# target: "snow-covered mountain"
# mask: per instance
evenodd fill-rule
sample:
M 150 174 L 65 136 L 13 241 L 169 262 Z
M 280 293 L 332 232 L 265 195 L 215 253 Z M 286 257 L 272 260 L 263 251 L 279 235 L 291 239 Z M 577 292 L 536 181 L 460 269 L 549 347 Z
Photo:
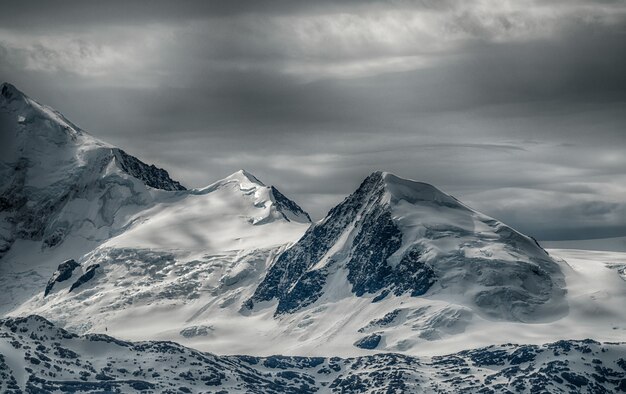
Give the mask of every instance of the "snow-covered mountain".
M 295 245 L 279 256 L 247 305 L 278 299 L 276 314 L 290 313 L 326 300 L 345 296 L 343 289 L 349 287 L 353 296 L 372 297 L 372 302 L 381 302 L 391 294 L 398 296 L 447 295 L 492 318 L 525 321 L 542 320 L 563 308 L 564 280 L 560 268 L 536 242 L 494 219 L 474 211 L 431 185 L 402 179 L 388 173 L 376 172 L 369 176 L 356 191 L 329 212 L 326 218 L 309 229 Z
M 218 356 L 193 350 L 171 342 L 130 342 L 99 334 L 79 336 L 64 330 L 37 316 L 0 319 L 0 391 L 7 393 L 30 392 L 150 392 L 307 393 L 419 393 L 423 392 L 436 393 L 464 392 L 471 393 L 551 392 L 610 393 L 626 390 L 626 343 L 601 343 L 590 340 L 576 341 L 565 340 L 540 346 L 509 344 L 469 350 L 453 354 L 431 357 L 413 357 L 397 354 L 381 354 L 351 358 L 327 357 L 286 357 Z
M 105 246 L 144 248 L 172 251 L 203 253 L 219 253 L 237 250 L 242 251 L 277 247 L 297 240 L 311 223 L 309 215 L 294 202 L 285 197 L 273 186 L 267 186 L 251 174 L 243 169 L 204 188 L 194 189 L 159 200 L 159 204 L 143 211 L 131 219 L 137 224 L 123 234 L 110 240 Z
M 0 129 L 2 141 L 0 156 L 0 177 L 3 181 L 0 187 L 0 210 L 1 216 L 0 253 L 6 253 L 16 240 L 42 241 L 42 248 L 55 247 L 64 241 L 68 236 L 78 234 L 90 240 L 106 239 L 128 225 L 123 210 L 129 213 L 150 204 L 154 198 L 155 190 L 177 191 L 186 189 L 179 183 L 171 179 L 166 171 L 144 163 L 120 149 L 98 140 L 73 124 L 56 111 L 29 98 L 10 84 L 5 83 L 0 86 Z
M 382 351 L 424 354 L 459 351 L 468 347 L 520 341 L 537 344 L 558 340 L 566 330 L 572 338 L 594 337 L 613 341 L 624 335 L 626 316 L 619 303 L 626 295 L 619 267 L 605 256 L 597 261 L 551 258 L 535 241 L 467 207 L 432 186 L 400 179 L 389 174 L 375 173 L 366 180 L 361 188 L 332 210 L 326 218 L 307 230 L 309 224 L 286 219 L 267 208 L 272 202 L 267 189 L 254 177 L 241 171 L 202 189 L 176 195 L 133 217 L 134 226 L 76 260 L 81 264 L 65 263 L 50 278 L 52 285 L 47 297 L 43 288 L 13 314 L 37 313 L 80 333 L 107 331 L 127 339 L 176 340 L 193 347 L 222 354 L 358 355 Z M 296 253 L 309 261 L 311 271 L 322 271 L 324 283 L 313 296 L 317 299 L 288 311 L 280 311 L 280 296 L 263 301 L 258 298 L 276 270 L 285 271 L 286 257 L 292 258 Z M 305 273 L 285 288 L 292 292 L 309 274 Z M 369 285 L 368 290 L 359 292 L 350 277 Z M 481 304 L 485 292 L 501 304 Z M 315 260 L 305 253 L 315 252 L 328 258 Z M 329 242 L 337 238 L 324 236 L 334 231 L 341 243 Z M 414 260 L 412 251 L 418 248 L 423 252 Z M 409 263 L 407 271 L 394 271 Z M 349 275 L 354 266 L 359 275 Z M 359 271 L 359 263 L 368 268 Z
M 145 163 L 118 148 L 97 139 L 73 124 L 57 112 L 31 99 L 6 82 L 0 89 L 0 130 L 2 138 L 0 164 L 0 284 L 6 290 L 0 302 L 0 311 L 10 311 L 41 291 L 60 264 L 72 259 L 81 263 L 109 248 L 152 248 L 160 251 L 202 254 L 227 252 L 233 254 L 277 247 L 297 239 L 311 222 L 308 214 L 272 186 L 266 186 L 252 175 L 242 170 L 203 189 L 186 190 L 180 183 L 171 179 L 166 171 Z M 89 266 L 80 263 L 71 274 L 93 276 L 106 268 L 105 264 Z M 47 293 L 56 293 L 60 286 L 53 284 Z
M 3 243 L 0 265 L 0 312 L 6 316 L 40 315 L 78 334 L 110 333 L 125 340 L 170 340 L 217 354 L 328 356 L 364 356 L 384 352 L 431 356 L 499 343 L 543 344 L 565 338 L 620 341 L 626 331 L 625 284 L 626 254 L 546 252 L 534 240 L 489 217 L 475 211 L 435 187 L 377 171 L 320 222 L 312 224 L 309 215 L 292 200 L 243 169 L 204 188 L 187 190 L 161 170 L 87 134 L 56 112 L 4 84 L 0 101 L 1 146 L 0 233 Z M 287 370 L 301 375 L 313 387 L 328 387 L 375 376 L 359 368 L 388 368 L 378 360 L 416 360 L 406 356 L 381 355 L 348 360 L 331 383 L 316 372 L 291 365 Z M 238 358 L 268 363 L 295 358 Z M 273 373 L 244 364 L 250 374 Z M 80 355 L 95 360 L 100 356 L 88 349 Z

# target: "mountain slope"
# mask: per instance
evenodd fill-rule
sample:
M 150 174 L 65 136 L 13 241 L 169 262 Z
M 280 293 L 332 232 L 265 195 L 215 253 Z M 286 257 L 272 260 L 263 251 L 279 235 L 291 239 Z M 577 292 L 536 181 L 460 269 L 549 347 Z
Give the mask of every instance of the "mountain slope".
M 601 343 L 589 340 L 579 341 L 561 341 L 540 346 L 518 345 L 503 345 L 469 350 L 443 356 L 418 358 L 396 354 L 381 354 L 356 358 L 286 357 L 217 356 L 196 351 L 171 342 L 126 342 L 101 334 L 78 336 L 57 327 L 36 315 L 25 318 L 0 320 L 0 390 L 7 393 L 24 391 L 35 392 L 69 391 L 73 392 L 116 391 L 126 392 L 147 390 L 151 392 L 201 392 L 214 391 L 234 393 L 304 393 L 425 392 L 441 393 L 456 392 L 522 393 L 544 392 L 608 393 L 626 390 L 626 343 Z
M 272 186 L 267 186 L 245 170 L 241 170 L 204 188 L 195 189 L 160 200 L 157 205 L 140 213 L 131 219 L 137 224 L 123 234 L 110 240 L 105 246 L 147 248 L 169 251 L 182 251 L 205 254 L 239 250 L 252 251 L 256 249 L 274 248 L 297 240 L 310 224 L 310 217 L 296 203 L 283 196 Z
M 164 196 L 182 192 L 186 188 L 170 178 L 166 171 L 146 164 L 111 145 L 101 141 L 85 132 L 54 110 L 28 97 L 7 82 L 0 86 L 0 284 L 5 289 L 0 300 L 0 311 L 5 312 L 22 303 L 40 289 L 60 262 L 77 257 L 91 250 L 103 241 L 124 231 L 129 226 L 133 215 L 151 206 Z
M 185 190 L 164 171 L 144 164 L 117 148 L 93 138 L 56 113 L 7 86 L 2 99 L 2 139 L 1 188 L 0 232 L 9 245 L 0 261 L 0 313 L 16 316 L 36 313 L 80 334 L 106 332 L 131 340 L 173 340 L 218 354 L 358 356 L 387 351 L 416 355 L 451 353 L 466 348 L 513 341 L 539 344 L 564 338 L 593 338 L 605 341 L 621 340 L 626 329 L 624 270 L 626 259 L 622 254 L 565 254 L 567 261 L 549 255 L 533 240 L 472 209 L 430 185 L 401 179 L 386 173 L 374 173 L 350 196 L 314 226 L 305 211 L 275 188 L 242 170 L 200 189 Z
M 175 340 L 192 347 L 220 354 L 352 356 L 388 351 L 415 355 L 451 353 L 465 348 L 512 341 L 539 344 L 563 338 L 564 331 L 572 338 L 594 338 L 606 341 L 620 340 L 624 333 L 626 317 L 621 301 L 626 297 L 626 288 L 619 272 L 626 259 L 618 254 L 565 261 L 551 257 L 565 276 L 566 300 L 549 300 L 555 308 L 551 318 L 538 322 L 500 319 L 482 311 L 471 297 L 477 288 L 465 282 L 441 286 L 447 279 L 439 270 L 447 267 L 445 251 L 458 247 L 471 257 L 472 247 L 496 256 L 508 256 L 527 247 L 543 259 L 547 255 L 530 239 L 522 236 L 515 244 L 498 240 L 498 233 L 483 221 L 500 228 L 497 224 L 452 199 L 437 198 L 445 204 L 419 201 L 423 206 L 420 223 L 446 231 L 419 241 L 436 250 L 441 259 L 425 262 L 433 269 L 434 281 L 424 294 L 414 297 L 411 289 L 396 294 L 397 284 L 416 283 L 412 278 L 383 281 L 386 287 L 375 293 L 354 294 L 346 265 L 331 273 L 319 298 L 313 303 L 290 312 L 275 314 L 279 300 L 255 302 L 251 310 L 245 307 L 267 274 L 287 252 L 290 243 L 302 243 L 308 223 L 289 222 L 262 203 L 266 187 L 239 172 L 205 188 L 172 195 L 132 217 L 133 226 L 84 255 L 70 255 L 81 265 L 70 270 L 66 267 L 44 278 L 34 296 L 11 313 L 16 315 L 40 314 L 67 328 L 80 333 L 108 332 L 122 338 L 133 340 Z M 516 270 L 531 267 L 518 257 L 503 261 L 500 257 L 494 261 L 515 286 Z M 405 226 L 415 222 L 414 205 L 397 202 L 406 211 L 391 209 L 391 218 L 401 217 Z M 476 261 L 470 261 L 472 272 L 454 271 L 464 281 L 477 280 L 480 271 Z M 476 242 L 475 235 L 453 235 L 464 229 L 482 228 L 483 246 Z M 345 236 L 344 256 L 349 256 L 352 245 L 350 236 Z M 403 241 L 411 241 L 406 230 L 400 226 Z M 53 285 L 46 297 L 44 288 L 50 279 Z M 375 234 L 382 227 L 377 225 L 366 227 Z M 358 231 L 367 232 L 361 224 L 353 224 Z M 425 229 L 415 228 L 417 234 L 428 233 Z M 342 250 L 334 247 L 329 255 Z M 58 259 L 54 268 L 66 260 Z M 330 258 L 327 267 L 335 264 Z
M 94 240 L 106 239 L 126 224 L 123 211 L 144 207 L 151 204 L 153 197 L 152 189 L 172 191 L 185 190 L 183 186 L 171 179 L 166 171 L 146 164 L 119 149 L 94 138 L 70 122 L 57 112 L 30 99 L 10 84 L 5 83 L 0 86 L 0 130 L 2 141 L 0 165 L 0 212 L 2 225 L 0 253 L 6 253 L 14 242 L 19 239 L 41 241 L 44 248 L 58 246 L 68 235 L 80 233 L 83 237 Z
M 398 179 L 386 173 L 373 174 L 358 192 L 334 209 L 328 217 L 307 230 L 308 224 L 287 220 L 272 208 L 271 189 L 247 172 L 240 171 L 205 188 L 177 194 L 134 216 L 132 227 L 76 260 L 81 264 L 70 273 L 63 267 L 49 278 L 54 282 L 47 297 L 42 287 L 37 295 L 13 313 L 20 314 L 38 313 L 80 333 L 108 331 L 127 339 L 173 339 L 194 347 L 223 354 L 254 354 L 359 355 L 386 350 L 411 354 L 433 354 L 492 343 L 495 337 L 503 343 L 521 337 L 533 344 L 559 339 L 566 326 L 575 338 L 596 337 L 614 341 L 625 328 L 619 322 L 623 315 L 614 302 L 601 301 L 595 293 L 601 288 L 616 300 L 623 298 L 623 283 L 616 271 L 597 263 L 593 275 L 585 275 L 585 288 L 575 285 L 583 280 L 572 267 L 547 255 L 534 241 L 469 208 L 431 186 Z M 287 312 L 277 313 L 281 300 L 253 301 L 252 310 L 249 304 L 282 261 L 308 240 L 313 231 L 319 252 L 324 258 L 309 261 L 312 270 L 328 273 L 316 300 Z M 540 302 L 547 268 L 554 271 L 547 276 L 553 283 L 554 298 Z M 493 309 L 472 297 L 496 290 L 490 298 L 502 303 Z M 605 310 L 587 324 L 571 325 L 598 308 Z M 565 300 L 561 282 L 567 281 L 570 292 Z M 327 248 L 321 242 L 328 239 L 341 240 Z M 514 292 L 520 299 L 496 298 Z M 387 261 L 365 259 L 388 255 Z M 418 245 L 425 252 L 415 255 Z M 549 318 L 540 315 L 553 310 Z M 70 276 L 60 283 L 56 278 Z
M 231 341 L 240 341 L 244 334 L 233 329 L 233 323 L 247 319 L 239 313 L 240 305 L 251 296 L 274 256 L 301 236 L 309 226 L 308 215 L 292 201 L 283 196 L 275 197 L 275 188 L 266 186 L 254 176 L 242 170 L 204 188 L 175 194 L 160 200 L 154 206 L 140 212 L 131 218 L 132 226 L 122 233 L 104 242 L 89 253 L 72 257 L 80 264 L 69 272 L 67 264 L 60 261 L 58 269 L 48 280 L 49 291 L 41 290 L 13 312 L 17 314 L 38 313 L 79 332 L 101 330 L 104 325 L 123 335 L 143 334 L 152 337 L 184 337 L 190 340 L 202 339 L 208 334 L 226 331 L 224 346 Z M 168 319 L 162 319 L 160 313 L 167 313 Z M 199 330 L 205 335 L 194 335 Z
M 96 139 L 70 122 L 57 112 L 31 99 L 6 82 L 0 89 L 0 130 L 2 138 L 0 164 L 0 284 L 6 290 L 0 298 L 0 311 L 7 312 L 19 307 L 28 308 L 23 303 L 34 296 L 38 297 L 61 262 L 72 259 L 80 263 L 66 282 L 54 284 L 50 290 L 49 303 L 55 298 L 66 283 L 70 286 L 84 275 L 96 280 L 108 269 L 106 259 L 108 255 L 118 256 L 124 249 L 139 257 L 149 247 L 167 255 L 175 254 L 182 259 L 201 259 L 205 256 L 229 255 L 224 260 L 241 260 L 246 255 L 264 256 L 259 261 L 263 262 L 272 249 L 297 239 L 311 222 L 308 214 L 272 186 L 266 186 L 248 172 L 240 171 L 203 189 L 186 190 L 179 182 L 171 179 L 166 171 L 145 163 L 116 147 Z M 88 265 L 81 264 L 91 260 L 94 255 L 103 259 Z M 83 314 L 75 309 L 77 319 Z
M 368 177 L 355 192 L 330 211 L 325 219 L 311 228 L 295 245 L 279 256 L 249 302 L 249 308 L 255 303 L 278 299 L 276 314 L 291 313 L 312 305 L 326 295 L 339 293 L 341 287 L 349 286 L 354 296 L 373 295 L 373 303 L 383 300 L 390 294 L 415 296 L 447 294 L 486 316 L 498 319 L 527 321 L 538 320 L 554 313 L 555 306 L 563 307 L 563 275 L 559 267 L 536 242 L 493 219 L 474 211 L 430 185 L 406 180 L 387 173 L 376 172 Z

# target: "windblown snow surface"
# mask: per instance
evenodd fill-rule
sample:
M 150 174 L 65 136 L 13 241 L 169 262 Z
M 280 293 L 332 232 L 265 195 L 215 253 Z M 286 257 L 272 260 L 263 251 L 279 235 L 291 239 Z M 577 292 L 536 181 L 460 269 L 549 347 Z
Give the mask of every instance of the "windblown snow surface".
M 483 388 L 528 392 L 543 385 L 570 391 L 611 392 L 624 387 L 623 341 L 626 334 L 626 253 L 542 248 L 536 241 L 468 207 L 433 186 L 377 171 L 320 222 L 312 224 L 308 213 L 279 191 L 243 169 L 204 188 L 187 190 L 163 171 L 91 136 L 58 113 L 30 99 L 9 84 L 3 84 L 0 97 L 0 126 L 4 143 L 0 164 L 0 312 L 0 358 L 3 388 L 100 391 L 149 389 L 157 392 L 186 387 L 191 391 L 306 392 L 311 390 L 357 392 L 371 390 L 475 392 Z

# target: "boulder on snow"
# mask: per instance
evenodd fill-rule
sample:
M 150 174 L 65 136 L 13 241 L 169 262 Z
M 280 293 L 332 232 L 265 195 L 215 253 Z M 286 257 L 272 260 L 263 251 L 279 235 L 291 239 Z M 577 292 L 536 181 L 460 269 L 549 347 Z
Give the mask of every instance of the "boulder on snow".
M 59 282 L 63 282 L 70 279 L 75 269 L 80 266 L 75 260 L 71 259 L 60 264 L 57 269 L 53 274 L 46 286 L 44 293 L 45 298 L 52 290 L 55 284 Z
M 75 283 L 73 283 L 69 291 L 70 292 L 84 284 L 90 280 L 95 276 L 96 270 L 96 269 L 100 267 L 100 265 L 99 264 L 95 264 L 88 267 L 83 275 L 80 277 L 78 279 Z
M 364 337 L 360 339 L 354 343 L 354 346 L 364 349 L 369 349 L 367 350 L 375 349 L 379 345 L 382 338 L 381 335 L 377 334 L 371 334 L 371 335 Z

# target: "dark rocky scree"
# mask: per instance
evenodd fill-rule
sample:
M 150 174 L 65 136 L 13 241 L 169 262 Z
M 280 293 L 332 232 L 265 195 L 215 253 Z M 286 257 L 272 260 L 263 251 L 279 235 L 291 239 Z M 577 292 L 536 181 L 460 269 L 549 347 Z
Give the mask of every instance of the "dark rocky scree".
M 437 393 L 461 392 L 470 393 L 552 392 L 573 393 L 613 393 L 626 391 L 626 343 L 601 343 L 590 340 L 562 341 L 544 345 L 501 345 L 464 351 L 450 355 L 418 358 L 397 354 L 378 354 L 353 358 L 220 356 L 196 351 L 171 342 L 127 342 L 100 334 L 78 336 L 56 327 L 41 317 L 32 316 L 25 318 L 7 318 L 0 320 L 0 336 L 12 349 L 10 354 L 0 353 L 0 393 L 38 392 L 128 392 L 145 391 L 165 393 L 189 392 L 250 393 L 359 393 L 363 392 L 390 393 L 394 392 Z M 97 349 L 104 357 L 89 353 L 84 349 Z
M 386 314 L 381 318 L 370 321 L 366 326 L 359 329 L 359 332 L 364 332 L 371 328 L 382 328 L 387 327 L 392 325 L 403 310 L 401 309 L 396 309 Z
M 55 283 L 63 282 L 71 278 L 73 271 L 80 266 L 75 260 L 71 259 L 64 262 L 59 265 L 57 270 L 49 280 L 45 288 L 44 297 L 48 295 L 52 290 Z
M 354 346 L 364 349 L 375 349 L 379 345 L 382 338 L 381 335 L 377 334 L 372 334 L 367 336 L 360 339 L 354 343 Z

